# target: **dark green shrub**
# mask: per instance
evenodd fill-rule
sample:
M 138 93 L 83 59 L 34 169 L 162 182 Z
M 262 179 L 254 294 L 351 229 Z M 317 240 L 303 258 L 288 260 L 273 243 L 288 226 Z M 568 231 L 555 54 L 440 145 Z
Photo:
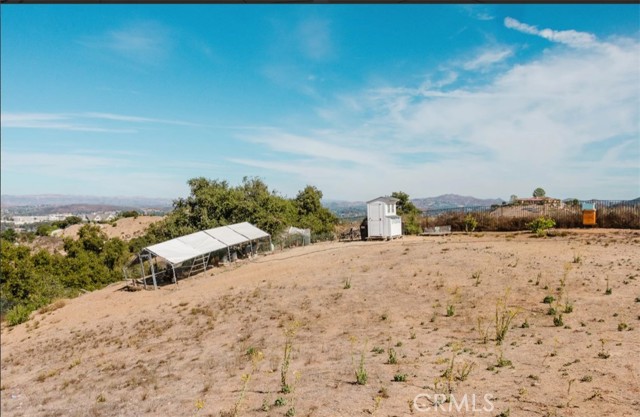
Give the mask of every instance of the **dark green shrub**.
M 123 211 L 118 214 L 118 217 L 123 218 L 128 218 L 133 217 L 135 220 L 140 214 L 138 211 L 134 210 L 129 210 L 127 211 Z
M 406 382 L 407 378 L 407 374 L 402 374 L 398 373 L 394 375 L 394 382 Z

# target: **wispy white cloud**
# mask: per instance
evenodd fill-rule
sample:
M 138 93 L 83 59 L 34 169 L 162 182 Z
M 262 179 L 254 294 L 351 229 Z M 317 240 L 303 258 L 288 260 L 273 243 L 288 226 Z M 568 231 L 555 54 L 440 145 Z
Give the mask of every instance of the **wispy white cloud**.
M 187 126 L 201 126 L 198 124 L 176 120 L 164 119 L 142 117 L 125 115 L 109 113 L 89 112 L 87 113 L 78 114 L 79 117 L 83 117 L 90 118 L 106 120 L 121 121 L 139 123 L 154 123 L 167 124 Z
M 463 68 L 467 70 L 476 70 L 486 68 L 496 64 L 502 62 L 513 55 L 513 50 L 510 48 L 501 48 L 495 49 L 494 48 L 487 50 L 483 51 L 474 58 L 470 60 L 463 64 Z
M 562 43 L 573 47 L 584 48 L 591 47 L 595 45 L 597 41 L 595 35 L 588 33 L 571 30 L 558 31 L 550 29 L 544 29 L 540 30 L 531 25 L 523 23 L 511 17 L 506 17 L 503 22 L 507 28 L 513 29 L 527 34 L 539 36 L 553 42 Z
M 459 7 L 468 15 L 476 20 L 485 21 L 493 20 L 495 18 L 485 6 L 479 5 L 460 5 Z
M 104 195 L 146 195 L 150 196 L 167 195 L 183 195 L 187 190 L 185 176 L 178 173 L 194 169 L 211 169 L 216 167 L 212 164 L 186 161 L 163 163 L 164 170 L 159 172 L 152 167 L 141 166 L 135 153 L 129 154 L 117 151 L 104 152 L 100 155 L 91 150 L 79 150 L 71 153 L 16 151 L 7 151 L 3 150 L 1 155 L 2 189 L 20 194 L 20 190 L 12 190 L 17 182 L 16 178 L 28 175 L 42 178 L 47 187 L 55 187 L 56 182 L 60 184 L 61 189 L 45 188 L 37 192 L 52 192 L 69 193 L 64 187 L 71 180 L 77 190 L 99 190 Z M 35 190 L 39 186 L 34 183 Z
M 317 18 L 311 18 L 301 21 L 298 25 L 296 33 L 298 40 L 300 49 L 305 57 L 318 61 L 325 60 L 332 57 L 334 53 L 334 46 L 331 34 L 331 23 L 329 20 Z
M 319 95 L 316 86 L 316 80 L 314 76 L 297 65 L 292 63 L 288 64 L 280 62 L 268 63 L 263 67 L 261 72 L 268 80 L 281 87 L 293 90 L 307 96 L 317 98 Z
M 281 156 L 281 160 L 268 162 L 247 158 L 233 161 L 268 170 L 293 174 L 297 178 L 307 178 L 305 172 L 315 166 L 316 183 L 329 195 L 341 198 L 387 193 L 401 188 L 415 196 L 452 192 L 475 194 L 489 184 L 494 193 L 485 192 L 485 196 L 492 197 L 528 192 L 541 184 L 559 196 L 593 197 L 591 179 L 606 182 L 608 194 L 599 198 L 629 198 L 629 183 L 639 187 L 640 167 L 634 167 L 627 155 L 638 155 L 637 146 L 640 135 L 640 72 L 640 42 L 628 38 L 605 42 L 586 32 L 541 30 L 513 19 L 505 21 L 505 26 L 567 45 L 573 48 L 548 48 L 545 53 L 528 61 L 507 66 L 506 61 L 517 49 L 513 47 L 489 48 L 467 63 L 467 68 L 477 68 L 494 63 L 503 63 L 484 84 L 466 84 L 455 76 L 428 79 L 416 85 L 398 85 L 390 82 L 388 87 L 341 94 L 334 103 L 315 110 L 332 128 L 323 133 L 311 132 L 296 136 L 284 130 L 267 136 L 243 137 Z M 596 147 L 595 158 L 589 161 L 588 169 L 582 168 L 580 157 L 586 147 Z M 608 148 L 603 145 L 609 138 L 621 138 L 615 147 Z M 443 67 L 455 68 L 461 62 L 456 59 Z M 355 171 L 354 166 L 367 168 Z
M 101 35 L 97 36 L 86 37 L 78 41 L 81 44 L 88 47 L 108 51 L 133 62 L 145 64 L 158 64 L 164 61 L 168 57 L 170 52 L 173 47 L 172 32 L 167 26 L 161 23 L 153 21 L 137 21 L 116 29 L 111 30 Z
M 331 20 L 319 17 L 309 17 L 293 23 L 289 21 L 274 18 L 271 22 L 273 26 L 272 37 L 266 50 L 268 58 L 260 67 L 261 74 L 270 82 L 281 88 L 287 89 L 312 98 L 317 99 L 322 98 L 322 91 L 320 87 L 324 80 L 318 69 L 318 65 L 324 65 L 337 56 L 336 44 L 332 33 Z
M 2 171 L 22 173 L 41 174 L 51 176 L 60 176 L 68 178 L 77 178 L 82 174 L 88 172 L 98 172 L 102 171 L 106 168 L 121 168 L 132 165 L 126 158 L 120 158 L 90 155 L 78 153 L 71 154 L 67 153 L 22 152 L 3 151 L 2 156 Z
M 199 126 L 198 124 L 176 120 L 152 118 L 106 113 L 91 112 L 81 113 L 13 113 L 1 113 L 0 118 L 2 128 L 16 128 L 57 130 L 91 132 L 126 133 L 136 133 L 137 129 L 126 126 L 137 125 L 167 124 L 185 126 Z M 124 126 L 119 126 L 105 125 L 104 122 L 123 122 Z
M 20 128 L 35 129 L 58 130 L 88 132 L 130 133 L 136 132 L 136 129 L 123 129 L 94 126 L 83 123 L 71 115 L 63 114 L 41 113 L 1 113 L 0 118 L 2 128 Z
M 280 131 L 265 134 L 245 135 L 238 137 L 250 142 L 264 145 L 274 151 L 292 155 L 296 155 L 316 158 L 317 159 L 346 162 L 369 165 L 381 163 L 382 159 L 377 153 L 366 149 L 357 149 L 352 146 L 338 143 L 334 138 L 324 137 L 320 135 L 314 138 L 292 134 Z

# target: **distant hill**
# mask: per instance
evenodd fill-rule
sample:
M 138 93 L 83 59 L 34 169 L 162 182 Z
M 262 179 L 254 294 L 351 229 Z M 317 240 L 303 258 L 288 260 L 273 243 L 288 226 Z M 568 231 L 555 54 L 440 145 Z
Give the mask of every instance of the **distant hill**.
M 628 207 L 639 206 L 640 204 L 640 197 L 637 198 L 632 200 L 626 201 L 625 201 L 612 205 L 611 208 L 620 207 Z
M 122 196 L 95 196 L 73 195 L 48 194 L 36 195 L 3 195 L 0 198 L 1 206 L 5 208 L 20 206 L 56 206 L 79 205 L 91 205 L 112 206 L 118 209 L 127 208 L 159 208 L 157 209 L 170 208 L 173 200 L 166 198 L 128 197 Z
M 366 216 L 366 202 L 362 201 L 352 201 L 330 200 L 326 200 L 322 202 L 324 206 L 341 218 L 349 218 L 362 216 Z
M 440 196 L 424 198 L 417 198 L 411 200 L 417 207 L 423 210 L 428 209 L 441 209 L 461 207 L 469 207 L 490 206 L 496 204 L 501 204 L 505 201 L 499 198 L 493 199 L 481 199 L 470 196 L 463 196 L 455 194 L 445 194 Z
M 461 207 L 467 207 L 490 206 L 494 204 L 501 204 L 505 201 L 499 198 L 493 199 L 480 199 L 469 196 L 463 196 L 455 194 L 446 194 L 441 196 L 422 198 L 417 198 L 411 199 L 415 206 L 422 210 L 431 209 L 441 209 Z M 354 217 L 366 215 L 366 201 L 361 201 L 325 200 L 322 204 L 340 217 Z
M 116 212 L 136 209 L 136 207 L 126 206 L 119 206 L 104 204 L 67 204 L 65 205 L 49 205 L 34 207 L 38 214 L 43 215 L 65 213 L 86 214 L 90 213 L 111 212 Z

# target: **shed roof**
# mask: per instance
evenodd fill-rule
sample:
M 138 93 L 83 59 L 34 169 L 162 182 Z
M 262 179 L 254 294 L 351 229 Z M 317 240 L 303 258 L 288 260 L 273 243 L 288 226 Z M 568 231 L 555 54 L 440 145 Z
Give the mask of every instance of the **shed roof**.
M 369 201 L 367 201 L 367 204 L 378 201 L 381 201 L 388 204 L 394 204 L 401 200 L 398 199 L 393 197 L 386 196 L 382 196 Z

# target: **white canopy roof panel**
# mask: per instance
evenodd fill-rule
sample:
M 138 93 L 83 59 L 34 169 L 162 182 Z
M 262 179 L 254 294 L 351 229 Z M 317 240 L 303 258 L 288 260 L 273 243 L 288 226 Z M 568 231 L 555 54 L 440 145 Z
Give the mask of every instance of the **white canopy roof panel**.
M 176 239 L 193 248 L 198 252 L 202 254 L 207 253 L 213 252 L 227 247 L 227 245 L 212 237 L 206 233 L 202 231 L 191 234 Z
M 172 264 L 178 264 L 190 259 L 239 244 L 248 242 L 252 240 L 269 237 L 269 234 L 247 222 L 227 226 L 223 226 L 194 233 L 167 241 L 150 246 L 143 249 L 157 256 L 165 259 Z
M 167 260 L 173 264 L 177 264 L 201 255 L 197 250 L 176 239 L 171 240 L 147 247 L 145 249 L 154 254 Z
M 251 240 L 255 240 L 257 239 L 269 237 L 269 234 L 247 222 L 240 223 L 227 226 L 228 227 Z
M 228 226 L 224 226 L 206 230 L 205 233 L 229 246 L 233 246 L 242 243 L 249 242 L 250 239 L 236 232 Z

